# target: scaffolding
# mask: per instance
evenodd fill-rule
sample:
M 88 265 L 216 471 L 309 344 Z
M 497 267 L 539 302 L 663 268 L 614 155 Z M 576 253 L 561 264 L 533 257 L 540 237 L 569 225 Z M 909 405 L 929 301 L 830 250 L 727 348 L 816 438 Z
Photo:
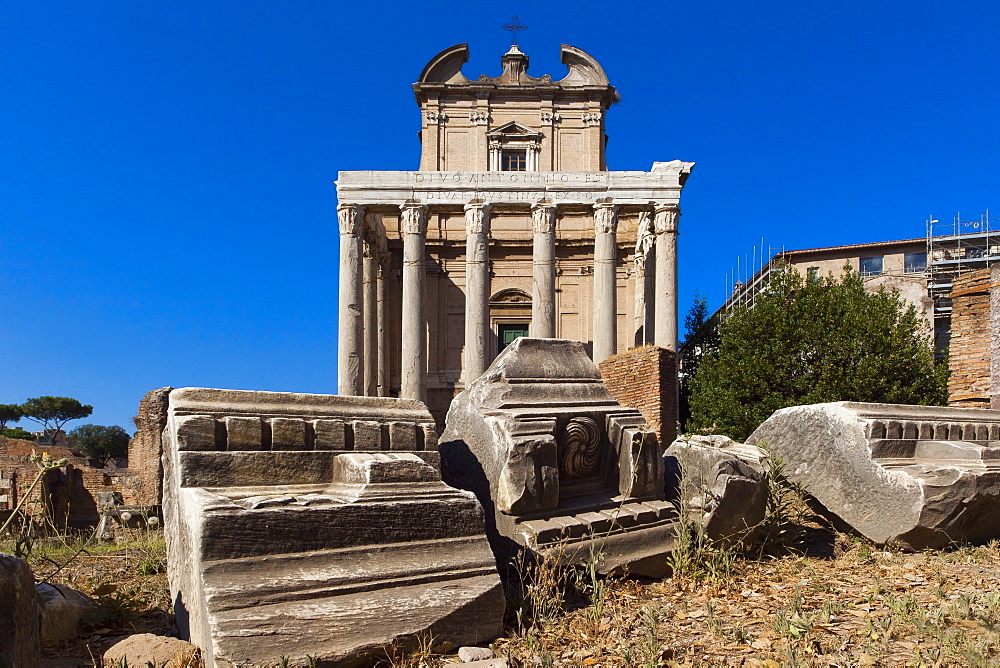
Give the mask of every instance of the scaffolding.
M 1000 261 L 1000 217 L 991 217 L 988 209 L 976 219 L 963 219 L 959 211 L 951 221 L 941 221 L 931 217 L 926 221 L 927 237 L 928 293 L 934 302 L 935 347 L 942 351 L 948 347 L 950 336 L 952 304 L 952 287 L 954 279 L 966 273 L 988 267 Z

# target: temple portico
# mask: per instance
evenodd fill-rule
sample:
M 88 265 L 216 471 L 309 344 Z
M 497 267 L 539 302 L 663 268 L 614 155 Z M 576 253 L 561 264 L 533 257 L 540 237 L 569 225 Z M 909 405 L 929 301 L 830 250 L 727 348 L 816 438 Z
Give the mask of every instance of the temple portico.
M 654 163 L 649 171 L 608 171 L 605 162 L 605 117 L 618 96 L 598 62 L 581 50 L 564 44 L 560 53 L 570 72 L 562 80 L 527 75 L 528 57 L 515 46 L 502 56 L 502 75 L 468 80 L 460 71 L 469 54 L 464 44 L 440 52 L 424 69 L 413 89 L 422 112 L 420 169 L 415 171 L 343 171 L 337 178 L 340 232 L 339 392 L 343 394 L 412 398 L 425 401 L 440 423 L 453 396 L 481 375 L 503 348 L 519 336 L 578 339 L 596 362 L 638 345 L 651 344 L 677 350 L 677 237 L 680 194 L 694 164 L 678 160 Z

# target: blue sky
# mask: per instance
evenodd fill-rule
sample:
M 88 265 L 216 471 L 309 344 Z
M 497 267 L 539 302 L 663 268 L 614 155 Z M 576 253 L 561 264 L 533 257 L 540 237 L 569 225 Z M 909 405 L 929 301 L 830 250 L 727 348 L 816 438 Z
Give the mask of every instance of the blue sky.
M 530 27 L 519 39 L 535 76 L 566 72 L 558 60 L 560 42 L 579 46 L 600 60 L 623 99 L 608 115 L 610 169 L 648 169 L 654 160 L 684 159 L 698 163 L 683 194 L 680 247 L 681 317 L 699 289 L 715 308 L 725 297 L 726 274 L 755 244 L 792 249 L 923 236 L 926 217 L 978 216 L 990 206 L 1000 215 L 1000 101 L 996 44 L 1000 3 L 991 1 L 907 2 L 764 1 L 509 3 L 449 0 L 434 3 L 234 2 L 3 2 L 0 57 L 0 404 L 46 394 L 72 396 L 95 406 L 90 422 L 132 427 L 130 419 L 145 391 L 166 385 L 325 392 L 336 390 L 337 242 L 334 181 L 338 170 L 417 168 L 419 115 L 409 87 L 431 56 L 454 43 L 470 43 L 466 75 L 496 74 L 510 35 L 499 28 L 515 13 Z

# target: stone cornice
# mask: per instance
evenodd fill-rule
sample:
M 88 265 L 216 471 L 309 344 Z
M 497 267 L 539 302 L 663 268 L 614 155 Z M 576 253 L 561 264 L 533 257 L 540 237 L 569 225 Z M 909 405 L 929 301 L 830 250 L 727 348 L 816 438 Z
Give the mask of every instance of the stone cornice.
M 546 200 L 554 204 L 592 204 L 610 198 L 615 205 L 665 206 L 678 203 L 683 184 L 695 163 L 676 160 L 665 163 L 655 163 L 652 171 L 553 172 L 349 171 L 340 172 L 336 183 L 338 198 L 341 203 L 401 206 L 408 202 L 418 202 L 424 205 L 460 205 L 475 200 L 490 204 L 535 204 Z

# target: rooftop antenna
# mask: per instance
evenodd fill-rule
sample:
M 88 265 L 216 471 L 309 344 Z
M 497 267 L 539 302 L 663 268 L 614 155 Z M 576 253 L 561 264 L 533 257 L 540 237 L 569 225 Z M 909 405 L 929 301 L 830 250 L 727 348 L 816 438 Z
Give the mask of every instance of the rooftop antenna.
M 526 30 L 528 26 L 520 22 L 516 15 L 511 17 L 511 23 L 502 26 L 504 30 L 510 31 L 512 34 L 512 45 L 518 45 L 518 32 Z

